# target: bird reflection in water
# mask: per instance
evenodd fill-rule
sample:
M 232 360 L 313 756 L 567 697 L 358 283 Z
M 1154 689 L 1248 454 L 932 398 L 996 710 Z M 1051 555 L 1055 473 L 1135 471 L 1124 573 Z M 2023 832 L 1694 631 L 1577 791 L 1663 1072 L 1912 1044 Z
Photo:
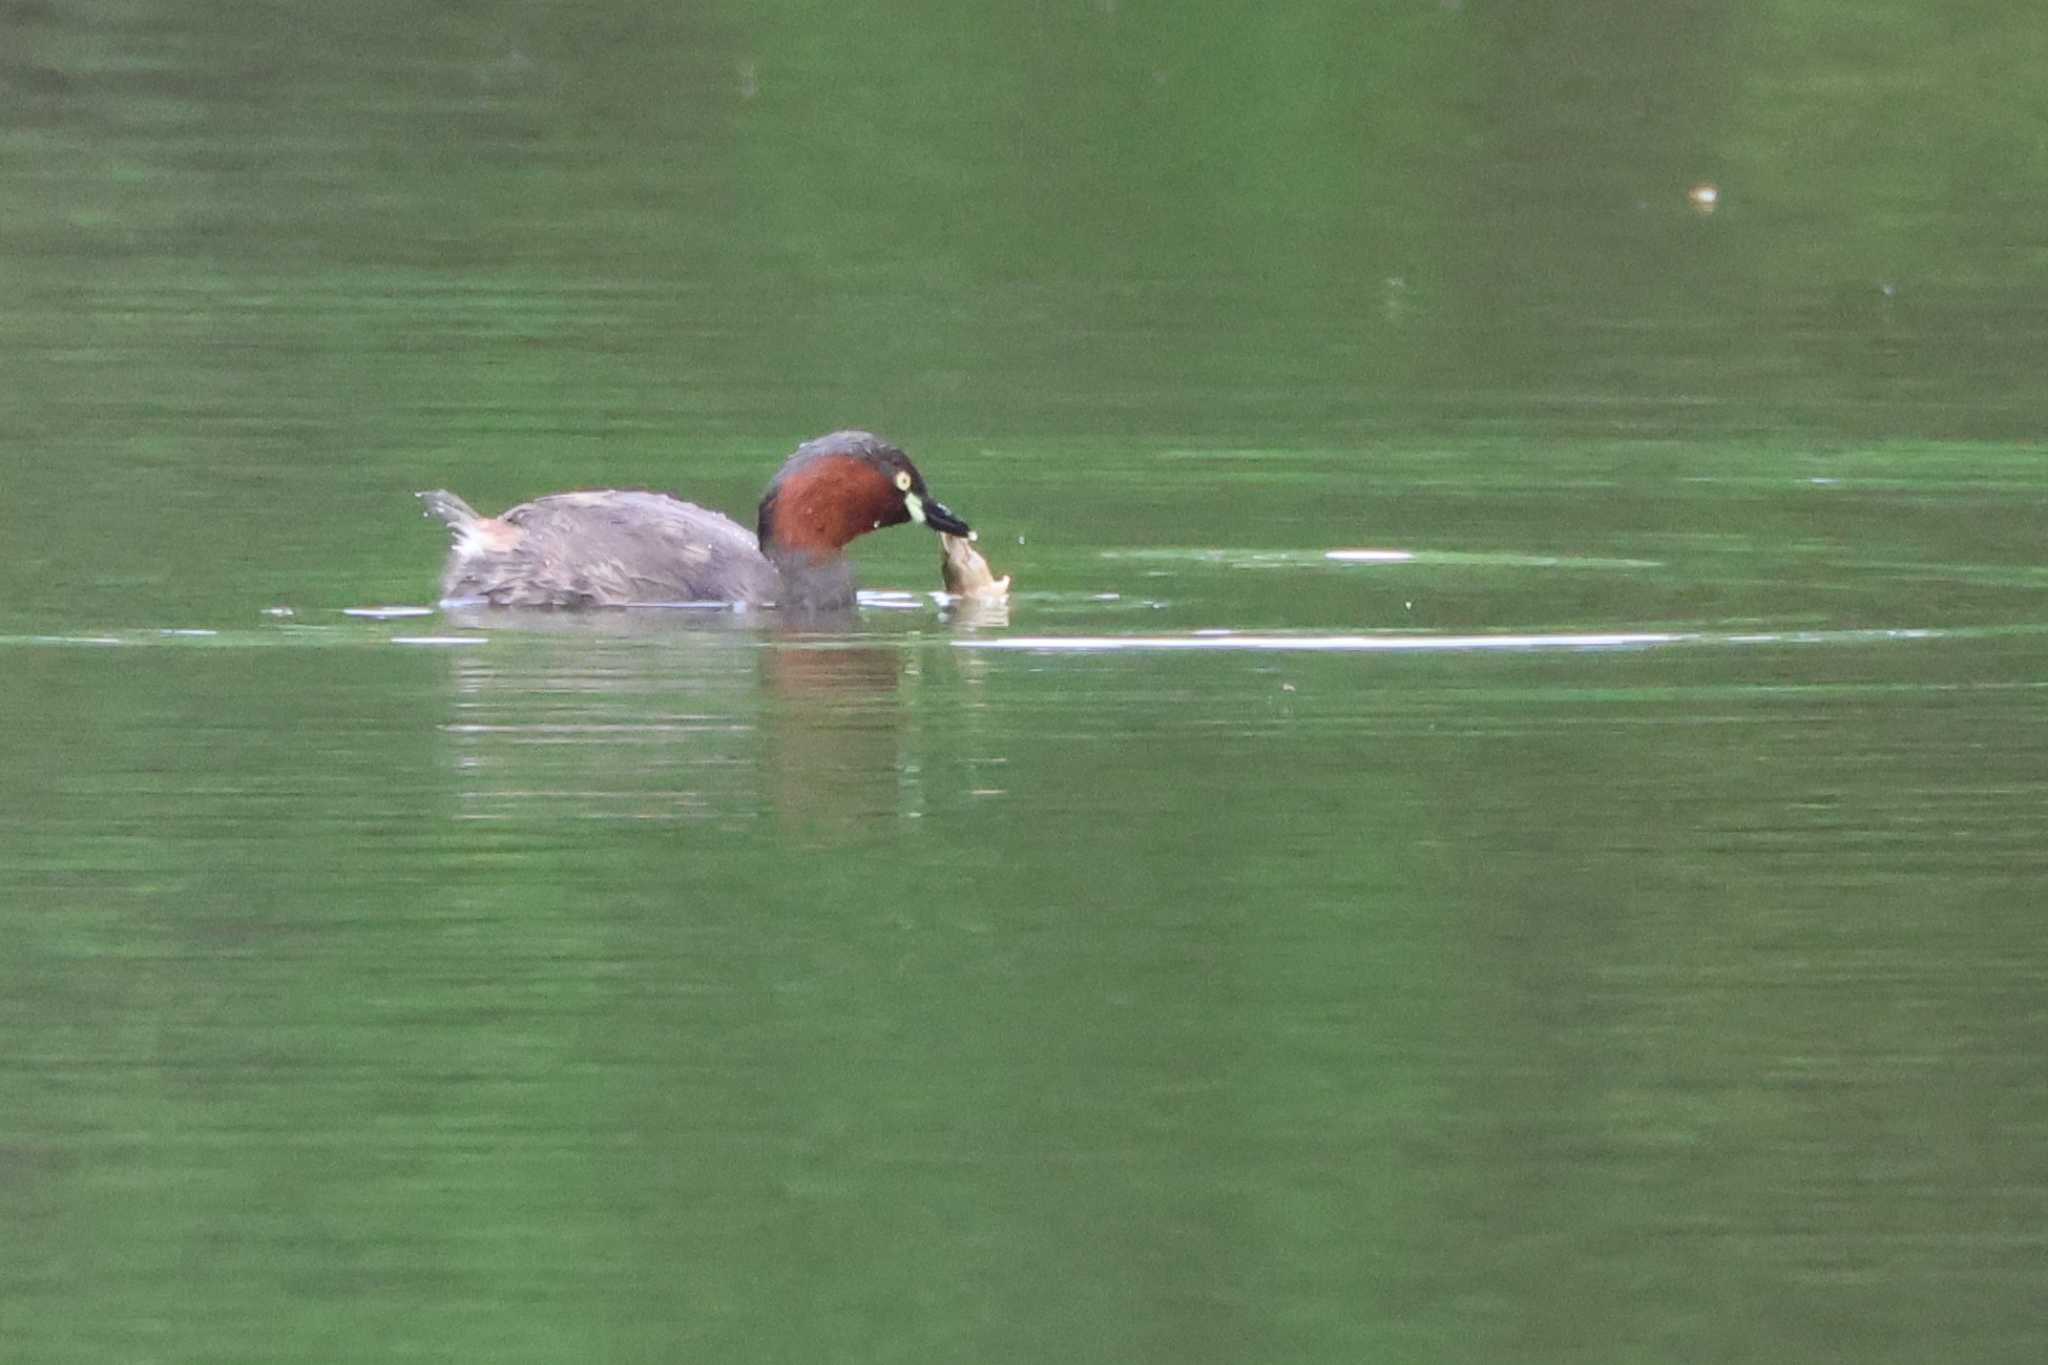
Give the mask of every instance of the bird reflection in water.
M 785 626 L 724 612 L 639 610 L 587 613 L 486 609 L 450 612 L 451 625 L 488 631 L 488 648 L 449 652 L 454 705 L 445 728 L 459 781 L 458 817 L 509 822 L 624 819 L 741 825 L 770 814 L 813 836 L 832 837 L 861 821 L 912 811 L 922 804 L 905 681 L 915 653 L 914 638 L 823 634 L 816 619 Z
M 895 645 L 792 640 L 765 649 L 760 656 L 761 676 L 769 702 L 761 728 L 763 777 L 773 809 L 814 837 L 850 833 L 856 824 L 918 808 L 917 765 L 907 752 L 908 706 L 903 694 L 907 651 Z

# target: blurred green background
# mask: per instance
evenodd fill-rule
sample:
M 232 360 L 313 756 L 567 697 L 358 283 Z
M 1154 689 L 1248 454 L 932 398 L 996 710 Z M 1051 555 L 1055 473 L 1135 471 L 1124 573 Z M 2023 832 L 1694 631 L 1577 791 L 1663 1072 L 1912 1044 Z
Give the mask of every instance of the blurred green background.
M 5 429 L 16 467 L 5 504 L 16 608 L 63 611 L 94 591 L 197 606 L 229 586 L 337 571 L 319 590 L 418 595 L 398 494 L 445 481 L 487 506 L 573 482 L 683 484 L 743 510 L 780 452 L 818 430 L 868 425 L 922 455 L 953 501 L 1104 530 L 1082 478 L 1094 463 L 1164 445 L 1340 448 L 1363 481 L 1374 443 L 1416 433 L 1509 436 L 1490 465 L 1527 469 L 1577 439 L 2031 440 L 2039 429 L 2044 107 L 2028 90 L 2047 39 L 2026 6 L 1378 3 L 1250 14 L 1238 6 L 1072 4 L 994 15 L 931 7 L 101 4 L 22 0 L 4 15 Z M 1114 518 L 1132 541 L 1204 532 L 1120 498 Z M 1690 187 L 1717 186 L 1716 213 L 1691 211 Z
M 2048 33 L 2035 6 L 1810 0 L 1037 5 L 0 3 L 0 657 L 10 674 L 0 782 L 0 1356 L 26 1362 L 359 1360 L 2036 1361 L 2048 1354 L 2043 977 L 2043 345 L 2048 333 Z M 562 486 L 668 487 L 741 517 L 797 440 L 854 424 L 899 440 L 1020 586 L 1006 628 L 877 609 L 829 638 L 632 619 L 366 621 L 342 609 L 430 599 L 442 544 L 408 494 L 445 484 L 488 510 Z M 1204 629 L 1406 640 L 1414 653 L 1061 651 L 1032 641 L 1187 639 Z M 1459 651 L 1452 636 L 1667 631 L 1689 642 L 1640 651 Z M 898 530 L 858 550 L 870 586 L 935 588 L 931 539 Z M 1371 568 L 1322 557 L 1364 545 L 1416 554 Z

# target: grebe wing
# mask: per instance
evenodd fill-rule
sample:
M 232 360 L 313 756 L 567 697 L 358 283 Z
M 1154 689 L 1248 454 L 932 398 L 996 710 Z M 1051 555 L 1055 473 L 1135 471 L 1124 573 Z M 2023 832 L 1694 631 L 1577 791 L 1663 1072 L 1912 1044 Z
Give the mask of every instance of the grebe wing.
M 774 597 L 778 578 L 749 531 L 722 514 L 663 494 L 639 491 L 602 490 L 549 495 L 512 508 L 500 519 L 523 532 L 520 548 L 598 600 L 615 602 L 764 601 Z

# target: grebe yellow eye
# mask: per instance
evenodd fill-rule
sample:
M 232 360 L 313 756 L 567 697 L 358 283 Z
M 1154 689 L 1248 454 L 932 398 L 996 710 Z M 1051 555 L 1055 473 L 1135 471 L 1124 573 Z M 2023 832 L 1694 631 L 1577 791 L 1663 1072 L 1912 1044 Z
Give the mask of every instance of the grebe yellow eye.
M 898 470 L 894 477 L 895 486 L 901 491 L 908 492 L 912 486 L 912 477 L 908 471 Z

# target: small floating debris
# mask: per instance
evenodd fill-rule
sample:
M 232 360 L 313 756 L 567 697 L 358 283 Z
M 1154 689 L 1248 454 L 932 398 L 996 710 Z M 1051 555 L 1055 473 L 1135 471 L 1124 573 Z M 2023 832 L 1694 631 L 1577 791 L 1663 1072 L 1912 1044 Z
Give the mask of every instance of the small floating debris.
M 218 636 L 219 632 L 213 629 L 194 628 L 164 628 L 159 631 L 160 636 L 186 638 L 202 638 Z
M 1720 192 L 1717 186 L 1710 182 L 1699 182 L 1688 188 L 1686 197 L 1693 210 L 1703 216 L 1713 213 L 1718 206 Z
M 857 595 L 859 606 L 890 610 L 916 609 L 923 605 L 918 594 L 894 590 L 860 590 Z
M 295 609 L 286 606 L 273 606 L 262 609 L 261 614 L 272 618 L 289 618 L 296 615 Z
M 1325 552 L 1324 558 L 1332 561 L 1356 563 L 1400 563 L 1411 562 L 1417 557 L 1411 552 L 1389 549 L 1337 549 Z
M 343 614 L 353 617 L 377 620 L 386 620 L 428 616 L 434 614 L 434 608 L 418 606 L 374 606 L 372 607 L 343 608 Z
M 390 642 L 395 645 L 446 647 L 482 645 L 488 642 L 488 637 L 477 635 L 470 636 L 393 636 Z

